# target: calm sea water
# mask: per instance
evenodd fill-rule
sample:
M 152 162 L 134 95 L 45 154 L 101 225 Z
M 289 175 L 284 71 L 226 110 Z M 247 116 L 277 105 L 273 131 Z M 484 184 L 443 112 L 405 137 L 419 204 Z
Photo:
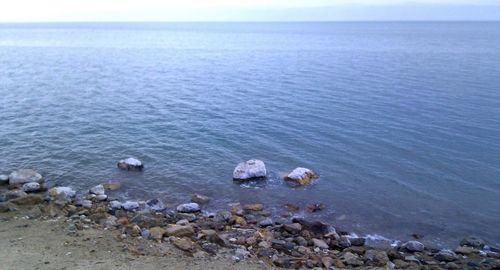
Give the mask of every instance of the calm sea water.
M 493 245 L 500 242 L 500 23 L 216 23 L 172 24 L 0 24 L 0 174 L 22 167 L 35 168 L 45 175 L 50 185 L 68 185 L 82 189 L 109 180 L 119 180 L 125 185 L 116 197 L 136 199 L 160 198 L 170 205 L 187 201 L 194 192 L 212 196 L 211 210 L 234 201 L 265 203 L 280 215 L 284 203 L 325 203 L 325 211 L 307 215 L 330 222 L 341 229 L 363 234 L 377 234 L 393 239 L 409 239 L 412 233 L 424 234 L 424 241 L 439 245 L 454 245 L 464 236 L 472 234 L 487 238 Z M 259 158 L 266 162 L 270 176 L 266 182 L 241 185 L 232 182 L 232 171 L 237 163 L 250 158 Z M 282 182 L 281 177 L 297 166 L 309 167 L 321 173 L 320 180 L 307 188 L 292 188 Z M 116 167 L 117 160 L 133 155 L 145 162 L 146 170 L 141 173 L 121 172 Z

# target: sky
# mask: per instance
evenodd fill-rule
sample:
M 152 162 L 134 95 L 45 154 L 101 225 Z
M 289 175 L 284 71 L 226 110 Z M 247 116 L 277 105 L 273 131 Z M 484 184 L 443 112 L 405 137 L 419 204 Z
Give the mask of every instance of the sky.
M 76 22 L 95 21 L 372 21 L 419 20 L 500 20 L 500 0 L 12 0 L 7 0 L 0 6 L 0 22 L 49 22 L 72 21 Z

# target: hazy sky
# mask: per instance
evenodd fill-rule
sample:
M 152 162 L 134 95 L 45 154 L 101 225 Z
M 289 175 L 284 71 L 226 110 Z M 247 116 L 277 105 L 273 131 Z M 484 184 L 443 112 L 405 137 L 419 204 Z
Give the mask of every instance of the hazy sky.
M 6 0 L 0 7 L 0 21 L 9 22 L 66 21 L 279 21 L 364 20 L 500 20 L 500 0 L 12 0 Z

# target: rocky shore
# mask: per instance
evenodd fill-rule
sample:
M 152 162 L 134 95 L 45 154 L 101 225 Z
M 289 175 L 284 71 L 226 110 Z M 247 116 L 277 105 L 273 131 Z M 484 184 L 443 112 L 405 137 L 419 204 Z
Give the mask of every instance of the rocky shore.
M 161 250 L 169 245 L 191 257 L 211 257 L 224 255 L 235 265 L 250 262 L 269 268 L 293 268 L 297 269 L 314 268 L 332 269 L 343 268 L 376 269 L 500 269 L 500 250 L 487 244 L 484 240 L 473 237 L 464 238 L 453 250 L 446 249 L 440 250 L 427 247 L 416 240 L 398 244 L 368 245 L 366 239 L 353 236 L 347 232 L 338 231 L 331 225 L 318 221 L 291 216 L 271 216 L 265 205 L 259 203 L 249 204 L 233 203 L 215 213 L 204 211 L 203 206 L 210 202 L 210 198 L 195 193 L 191 200 L 172 209 L 166 208 L 160 199 L 144 201 L 116 201 L 107 195 L 108 191 L 120 189 L 120 183 L 104 183 L 78 192 L 69 187 L 53 187 L 47 190 L 42 176 L 33 170 L 19 170 L 7 176 L 0 176 L 3 184 L 0 188 L 0 217 L 22 216 L 32 220 L 54 219 L 59 218 L 64 225 L 64 234 L 71 237 L 79 237 L 89 230 L 100 230 L 114 233 L 117 242 L 127 242 L 125 251 L 137 255 L 149 255 L 153 248 L 157 254 L 169 255 Z M 249 174 L 241 169 L 257 165 L 262 172 L 262 164 L 253 161 L 239 166 L 235 173 L 235 180 L 249 176 L 258 177 L 266 175 L 254 170 Z M 318 177 L 308 170 L 300 168 L 287 178 L 303 184 Z M 299 173 L 306 175 L 308 181 L 299 181 Z M 286 205 L 290 211 L 296 210 L 298 206 Z M 149 241 L 151 245 L 144 245 L 142 241 Z

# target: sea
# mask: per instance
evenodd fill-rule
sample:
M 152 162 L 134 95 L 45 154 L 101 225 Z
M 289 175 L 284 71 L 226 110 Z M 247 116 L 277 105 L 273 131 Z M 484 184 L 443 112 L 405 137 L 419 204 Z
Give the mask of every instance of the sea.
M 291 214 L 330 223 L 339 230 L 380 239 L 409 240 L 416 234 L 426 244 L 438 247 L 455 247 L 463 237 L 473 235 L 483 238 L 491 245 L 500 244 L 500 22 L 319 22 L 297 23 L 38 23 L 0 24 L 0 175 L 21 168 L 33 168 L 43 174 L 49 186 L 66 185 L 83 192 L 100 183 L 117 180 L 123 187 L 110 195 L 118 200 L 143 200 L 158 198 L 171 207 L 186 202 L 196 193 L 209 196 L 212 200 L 203 210 L 227 209 L 230 203 L 262 203 L 277 217 L 290 214 L 284 206 L 287 202 L 300 206 L 300 210 Z M 242 183 L 232 181 L 232 172 L 239 162 L 253 158 L 264 160 L 268 173 L 267 180 Z M 283 181 L 283 177 L 297 167 L 311 168 L 321 176 L 311 185 L 296 188 Z M 116 165 L 118 160 L 134 156 L 146 164 L 143 172 L 120 171 Z M 308 204 L 324 204 L 324 209 L 313 213 L 306 210 Z

